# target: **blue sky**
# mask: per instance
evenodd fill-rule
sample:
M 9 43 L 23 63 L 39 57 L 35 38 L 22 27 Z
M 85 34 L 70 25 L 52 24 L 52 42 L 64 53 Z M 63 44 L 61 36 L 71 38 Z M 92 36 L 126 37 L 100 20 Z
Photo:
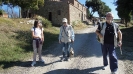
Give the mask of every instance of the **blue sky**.
M 112 11 L 111 11 L 114 15 L 114 19 L 119 19 L 118 14 L 117 16 L 117 11 L 114 9 L 118 6 L 114 6 L 114 4 L 112 4 L 114 0 L 100 0 L 104 2 L 105 2 L 107 6 L 109 6 Z M 78 0 L 81 4 L 85 4 L 85 1 L 87 0 Z M 95 12 L 94 16 L 98 16 L 99 15 Z

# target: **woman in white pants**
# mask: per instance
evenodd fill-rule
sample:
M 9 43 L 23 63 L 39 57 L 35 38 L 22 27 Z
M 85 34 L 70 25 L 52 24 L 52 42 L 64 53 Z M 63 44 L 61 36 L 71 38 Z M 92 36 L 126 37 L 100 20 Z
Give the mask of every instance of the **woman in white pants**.
M 36 63 L 36 58 L 37 52 L 38 50 L 39 60 L 40 61 L 44 63 L 44 61 L 43 61 L 41 53 L 42 49 L 43 41 L 44 41 L 43 28 L 40 28 L 41 23 L 40 22 L 40 21 L 36 19 L 34 23 L 34 27 L 31 29 L 32 33 L 33 43 L 33 51 L 34 49 L 33 56 L 33 61 L 31 65 L 32 66 L 34 66 Z

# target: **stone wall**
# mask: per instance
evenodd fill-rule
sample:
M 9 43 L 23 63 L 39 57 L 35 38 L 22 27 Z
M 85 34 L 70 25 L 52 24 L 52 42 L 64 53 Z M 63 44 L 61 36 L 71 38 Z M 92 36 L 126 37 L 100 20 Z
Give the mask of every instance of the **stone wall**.
M 56 25 L 61 25 L 62 23 L 62 18 L 66 18 L 68 19 L 68 23 L 71 24 L 72 24 L 72 22 L 77 20 L 82 21 L 83 21 L 87 18 L 85 17 L 86 15 L 86 7 L 81 4 L 76 0 L 45 0 L 45 4 L 44 7 L 40 8 L 40 11 L 39 9 L 38 13 L 51 21 L 53 21 L 51 22 L 55 25 L 58 24 Z
M 86 19 L 86 15 L 87 11 L 86 13 L 87 8 L 83 5 L 76 1 L 75 1 L 73 6 L 73 4 L 69 4 L 70 17 L 71 21 L 70 19 L 70 24 L 72 24 L 72 22 L 79 21 L 85 21 Z
M 66 3 L 64 3 L 60 1 L 59 2 L 53 1 L 51 1 L 44 4 L 46 5 L 42 8 L 41 9 L 39 12 L 41 15 L 50 20 L 49 16 L 50 18 L 51 16 L 51 20 L 54 25 L 59 24 L 57 25 L 62 24 L 62 18 L 64 18 L 64 17 L 68 19 L 69 15 L 68 11 L 69 13 L 68 8 L 68 3 L 64 2 Z

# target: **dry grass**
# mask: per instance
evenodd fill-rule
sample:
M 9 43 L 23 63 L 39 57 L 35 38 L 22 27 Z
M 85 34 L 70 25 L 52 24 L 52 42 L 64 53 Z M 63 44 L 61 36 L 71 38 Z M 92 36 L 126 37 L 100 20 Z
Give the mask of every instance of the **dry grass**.
M 30 19 L 16 19 L 4 18 L 0 18 L 0 69 L 3 69 L 4 67 L 13 64 L 10 62 L 20 61 L 24 60 L 31 56 L 33 52 L 32 46 L 31 43 L 32 45 L 31 29 L 34 26 L 31 24 L 27 24 L 27 21 Z M 43 50 L 44 50 L 48 47 L 49 47 L 50 44 L 58 39 L 59 28 L 53 27 L 49 28 L 44 28 L 45 40 Z
M 75 30 L 83 29 L 84 28 L 88 26 L 80 21 L 75 21 L 72 23 L 72 27 L 73 26 Z

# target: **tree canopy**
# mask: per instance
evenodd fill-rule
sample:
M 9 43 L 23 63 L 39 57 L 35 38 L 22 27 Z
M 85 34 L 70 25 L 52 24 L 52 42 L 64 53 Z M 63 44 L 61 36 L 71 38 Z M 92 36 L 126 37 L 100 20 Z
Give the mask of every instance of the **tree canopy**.
M 118 11 L 118 15 L 120 18 L 125 20 L 125 24 L 127 28 L 128 25 L 126 24 L 131 21 L 131 15 L 133 12 L 133 0 L 117 0 L 115 3 L 117 6 L 116 10 Z
M 104 17 L 106 13 L 111 11 L 112 10 L 108 7 L 110 6 L 107 6 L 103 1 L 98 11 L 99 17 Z
M 12 10 L 14 6 L 18 6 L 21 7 L 22 11 L 20 9 L 19 11 L 19 15 L 21 18 L 21 14 L 22 12 L 22 16 L 25 17 L 29 17 L 29 11 L 32 10 L 37 10 L 44 5 L 44 0 L 0 0 L 0 4 L 2 7 L 2 4 L 8 5 L 8 8 L 9 6 Z M 13 9 L 12 12 L 11 17 L 13 17 Z
M 23 9 L 32 9 L 37 10 L 42 6 L 44 5 L 44 0 L 0 0 L 0 3 L 9 4 L 13 5 L 14 6 L 18 5 L 19 6 Z
M 100 17 L 104 17 L 105 15 L 105 13 L 110 12 L 108 11 L 112 11 L 111 10 L 105 3 L 100 0 L 86 0 L 86 3 L 85 4 L 88 8 L 89 10 L 91 7 L 90 17 L 92 17 L 95 12 L 98 12 L 99 16 Z

